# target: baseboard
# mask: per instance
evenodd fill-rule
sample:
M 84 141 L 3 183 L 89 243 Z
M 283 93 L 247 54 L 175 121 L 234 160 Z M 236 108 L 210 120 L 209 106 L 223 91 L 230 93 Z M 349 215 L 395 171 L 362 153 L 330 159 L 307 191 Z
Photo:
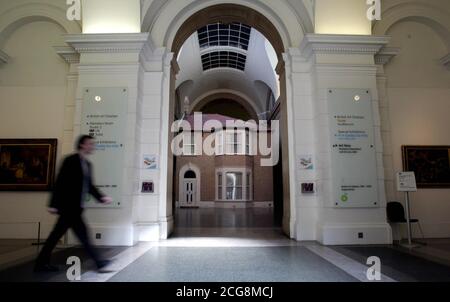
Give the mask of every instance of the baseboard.
M 91 240 L 92 244 L 98 246 L 133 246 L 135 242 L 134 239 L 134 229 L 133 225 L 126 225 L 118 226 L 99 224 L 89 224 L 89 233 Z M 73 232 L 74 231 L 69 231 L 68 240 L 68 244 L 79 244 L 78 240 Z
M 392 231 L 390 226 L 388 223 L 370 224 L 347 224 L 344 223 L 340 224 L 330 224 L 320 225 L 318 228 L 318 241 L 324 245 L 357 245 L 380 244 L 392 244 Z
M 137 223 L 134 225 L 135 235 L 135 242 L 156 242 L 160 240 L 160 227 L 159 223 Z

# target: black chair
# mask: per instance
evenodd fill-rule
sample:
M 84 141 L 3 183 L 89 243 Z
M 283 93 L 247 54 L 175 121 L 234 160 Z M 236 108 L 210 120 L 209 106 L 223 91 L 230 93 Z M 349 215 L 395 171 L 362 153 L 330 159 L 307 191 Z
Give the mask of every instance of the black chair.
M 407 223 L 407 221 L 405 217 L 405 211 L 403 205 L 399 202 L 393 201 L 387 203 L 387 217 L 390 223 Z M 425 237 L 424 236 L 419 220 L 417 219 L 410 218 L 410 224 L 417 223 L 418 227 L 422 236 L 423 239 Z

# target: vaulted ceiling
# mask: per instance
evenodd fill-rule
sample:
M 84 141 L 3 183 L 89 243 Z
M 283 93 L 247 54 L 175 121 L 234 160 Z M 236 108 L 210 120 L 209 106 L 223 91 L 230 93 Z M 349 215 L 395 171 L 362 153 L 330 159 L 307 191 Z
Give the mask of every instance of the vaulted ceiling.
M 255 114 L 262 115 L 267 111 L 268 98 L 277 99 L 279 95 L 278 77 L 274 71 L 278 61 L 275 51 L 266 38 L 260 32 L 242 23 L 222 24 L 217 23 L 208 25 L 197 30 L 186 40 L 177 58 L 180 69 L 176 84 L 179 109 L 186 107 L 185 100 L 189 100 L 189 110 L 193 110 L 195 106 L 206 98 L 213 100 L 215 94 L 223 96 L 224 93 L 235 95 L 249 103 Z

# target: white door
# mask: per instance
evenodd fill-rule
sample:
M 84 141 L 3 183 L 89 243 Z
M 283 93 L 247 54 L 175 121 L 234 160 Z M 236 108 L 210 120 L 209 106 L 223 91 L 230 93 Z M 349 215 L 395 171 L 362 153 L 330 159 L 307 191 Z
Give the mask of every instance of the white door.
M 181 206 L 192 207 L 196 206 L 197 196 L 196 188 L 197 186 L 197 181 L 198 180 L 194 179 L 183 180 L 183 198 Z

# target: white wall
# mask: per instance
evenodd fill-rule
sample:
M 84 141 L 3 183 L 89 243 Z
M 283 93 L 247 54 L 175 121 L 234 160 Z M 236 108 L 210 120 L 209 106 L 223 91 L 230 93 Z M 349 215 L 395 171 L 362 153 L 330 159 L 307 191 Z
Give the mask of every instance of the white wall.
M 121 0 L 83 0 L 82 3 L 83 33 L 139 33 L 141 25 L 140 18 L 140 0 L 129 0 L 125 1 Z
M 315 15 L 315 33 L 322 34 L 344 34 L 367 35 L 371 35 L 371 23 L 367 18 L 366 13 L 369 8 L 365 0 L 316 0 Z
M 392 38 L 390 46 L 401 48 L 401 52 L 385 67 L 388 81 L 388 95 L 390 106 L 389 114 L 391 123 L 394 173 L 402 170 L 402 164 L 401 145 L 450 145 L 450 72 L 438 60 L 449 52 L 440 37 L 428 26 L 415 22 L 401 22 L 391 28 L 388 33 Z M 450 189 L 419 189 L 417 193 L 411 194 L 412 205 L 412 217 L 420 219 L 426 237 L 450 237 Z M 397 200 L 403 201 L 404 197 L 401 193 L 396 193 Z M 413 228 L 415 236 L 419 236 L 418 228 Z
M 5 43 L 2 48 L 11 58 L 8 63 L 0 66 L 0 138 L 58 138 L 58 161 L 60 160 L 63 132 L 64 104 L 66 89 L 66 75 L 68 71 L 68 65 L 57 55 L 52 46 L 57 44 L 64 31 L 58 25 L 48 22 L 34 22 L 23 26 L 16 30 Z M 49 193 L 23 192 L 0 192 L 0 238 L 37 238 L 37 226 L 32 224 L 19 224 L 15 222 L 42 222 L 44 237 L 52 225 L 54 218 L 45 212 L 49 196 Z

